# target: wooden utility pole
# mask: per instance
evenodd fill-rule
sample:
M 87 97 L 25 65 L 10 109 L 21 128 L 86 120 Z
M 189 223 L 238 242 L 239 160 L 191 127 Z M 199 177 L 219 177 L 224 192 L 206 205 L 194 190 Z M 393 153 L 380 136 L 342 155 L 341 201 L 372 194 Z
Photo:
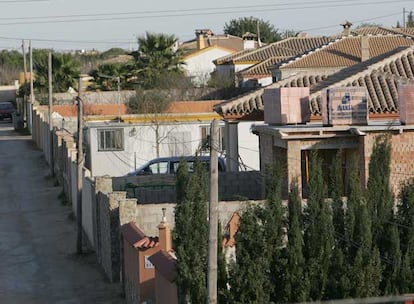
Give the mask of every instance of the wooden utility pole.
M 403 22 L 402 26 L 404 30 L 406 27 L 406 21 L 405 17 L 406 15 L 406 11 L 404 7 L 403 10 Z
M 23 120 L 26 120 L 26 125 L 28 121 L 27 108 L 27 68 L 26 55 L 25 44 L 25 40 L 22 40 L 23 61 L 24 67 L 24 88 L 23 107 L 23 111 L 22 116 L 23 114 Z
M 207 284 L 208 292 L 208 304 L 217 304 L 217 261 L 218 243 L 217 239 L 218 233 L 218 151 L 218 121 L 214 119 L 211 124 L 210 139 L 211 140 L 210 147 L 210 193 L 209 216 L 209 229 L 208 252 L 208 280 Z
M 28 129 L 31 133 L 32 131 L 32 110 L 35 99 L 34 95 L 33 80 L 34 80 L 33 75 L 33 59 L 32 44 L 30 39 L 29 42 L 29 57 L 30 63 L 29 61 L 30 67 L 30 101 L 28 105 L 28 119 L 27 123 Z
M 48 107 L 49 113 L 49 118 L 50 150 L 50 162 L 51 176 L 54 176 L 54 159 L 53 138 L 53 121 L 52 117 L 53 105 L 53 97 L 52 76 L 52 54 L 53 53 L 49 52 L 48 57 L 48 84 L 49 90 L 48 94 L 49 108 Z
M 81 98 L 81 78 L 79 78 L 78 92 L 78 96 L 76 99 L 78 103 L 78 120 L 77 129 L 78 133 L 77 166 L 77 253 L 80 254 L 82 253 L 82 200 L 83 178 L 83 165 L 84 161 L 83 152 L 83 102 Z

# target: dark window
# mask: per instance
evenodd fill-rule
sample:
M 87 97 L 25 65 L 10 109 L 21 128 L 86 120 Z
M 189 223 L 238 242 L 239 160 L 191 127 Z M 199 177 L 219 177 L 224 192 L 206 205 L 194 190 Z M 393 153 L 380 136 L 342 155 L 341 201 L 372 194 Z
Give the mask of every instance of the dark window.
M 98 151 L 123 151 L 124 149 L 123 129 L 118 128 L 116 129 L 102 129 L 98 130 Z

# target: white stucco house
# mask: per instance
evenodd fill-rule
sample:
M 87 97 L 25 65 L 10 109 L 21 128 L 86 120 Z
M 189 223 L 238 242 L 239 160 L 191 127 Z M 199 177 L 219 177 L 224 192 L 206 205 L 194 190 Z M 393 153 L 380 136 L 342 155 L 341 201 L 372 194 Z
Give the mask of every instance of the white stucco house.
M 190 101 L 172 102 L 166 112 L 161 114 L 135 115 L 127 114 L 127 109 L 125 105 L 110 104 L 92 105 L 86 105 L 84 109 L 85 115 L 84 123 L 86 166 L 91 172 L 92 176 L 108 175 L 113 176 L 122 176 L 134 170 L 148 161 L 158 157 L 193 155 L 201 149 L 201 154 L 209 155 L 208 141 L 210 133 L 210 125 L 213 119 L 219 120 L 219 132 L 220 144 L 218 148 L 222 156 L 226 158 L 227 170 L 235 171 L 242 170 L 258 170 L 260 166 L 259 160 L 258 137 L 251 132 L 252 121 L 241 121 L 236 124 L 224 120 L 213 108 L 223 101 L 211 100 L 209 101 Z M 60 117 L 54 122 L 58 126 L 64 126 L 66 130 L 69 126 L 76 126 L 76 105 L 54 106 L 54 115 Z M 73 127 L 71 132 L 77 132 Z M 120 112 L 121 118 L 117 119 Z
M 215 67 L 213 61 L 221 57 L 234 53 L 233 50 L 218 46 L 211 46 L 202 49 L 196 52 L 194 52 L 184 57 L 184 63 L 183 68 L 185 71 L 187 76 L 190 77 L 194 85 L 199 86 L 206 84 L 210 78 L 210 74 L 214 71 Z

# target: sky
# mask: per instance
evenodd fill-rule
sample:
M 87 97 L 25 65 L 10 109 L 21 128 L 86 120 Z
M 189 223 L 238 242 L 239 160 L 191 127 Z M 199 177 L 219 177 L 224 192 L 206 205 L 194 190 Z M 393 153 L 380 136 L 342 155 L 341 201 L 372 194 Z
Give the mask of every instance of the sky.
M 33 48 L 52 48 L 58 51 L 67 50 L 105 50 L 115 46 L 129 50 L 137 48 L 137 37 L 141 37 L 147 32 L 173 34 L 182 42 L 194 38 L 196 29 L 210 29 L 216 34 L 222 34 L 225 23 L 233 19 L 252 16 L 267 21 L 280 30 L 290 30 L 303 31 L 311 35 L 329 35 L 341 32 L 341 23 L 348 20 L 357 26 L 363 22 L 381 24 L 388 27 L 395 26 L 398 20 L 402 25 L 404 7 L 407 12 L 414 10 L 414 0 L 302 0 L 281 0 L 277 1 L 263 0 L 254 1 L 248 0 L 213 0 L 196 2 L 187 0 L 161 1 L 119 0 L 115 1 L 105 0 L 0 0 L 0 49 L 21 49 L 22 39 L 31 40 Z

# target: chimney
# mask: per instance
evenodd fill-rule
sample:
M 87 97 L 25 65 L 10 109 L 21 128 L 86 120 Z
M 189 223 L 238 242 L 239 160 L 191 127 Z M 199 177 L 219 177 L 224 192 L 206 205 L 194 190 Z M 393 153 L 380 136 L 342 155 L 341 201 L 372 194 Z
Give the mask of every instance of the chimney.
M 172 249 L 171 238 L 171 230 L 166 218 L 166 208 L 162 208 L 163 216 L 162 220 L 158 226 L 159 232 L 159 245 L 161 250 L 164 250 L 168 252 Z
M 255 37 L 256 39 L 257 35 L 253 33 L 247 32 L 242 36 L 243 40 L 243 48 L 244 50 L 249 49 L 254 49 L 256 44 Z
M 352 23 L 348 21 L 345 21 L 341 26 L 343 27 L 342 36 L 346 36 L 344 37 L 350 36 L 351 32 L 350 33 L 350 28 L 352 25 Z
M 196 35 L 197 45 L 197 49 L 200 50 L 206 48 L 206 37 L 207 39 L 210 38 L 213 34 L 213 32 L 209 29 L 199 29 L 195 31 Z
M 367 36 L 361 36 L 361 62 L 365 61 L 369 59 L 370 59 L 369 42 L 369 37 Z

